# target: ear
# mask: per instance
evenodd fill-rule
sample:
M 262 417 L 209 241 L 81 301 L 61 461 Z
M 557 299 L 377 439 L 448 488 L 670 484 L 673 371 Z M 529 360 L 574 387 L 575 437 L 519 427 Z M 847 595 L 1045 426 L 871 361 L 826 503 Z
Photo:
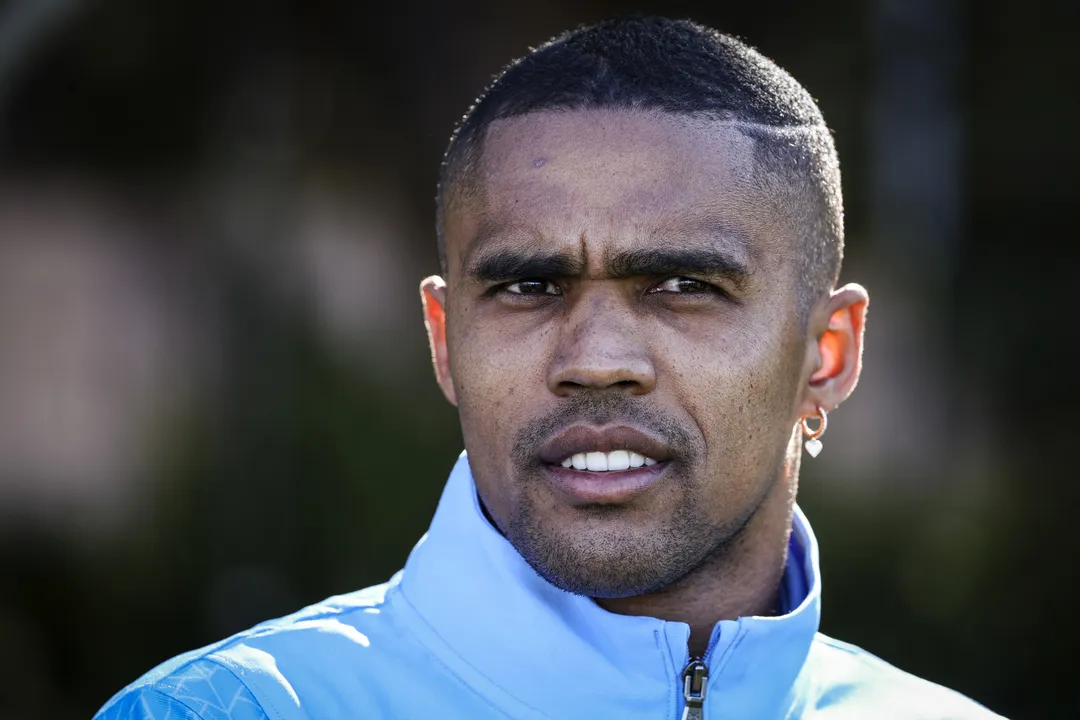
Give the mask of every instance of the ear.
M 429 340 L 436 379 L 444 395 L 450 403 L 456 405 L 456 396 L 451 375 L 449 356 L 446 337 L 446 308 L 447 287 L 445 281 L 439 276 L 429 276 L 421 282 L 420 289 L 425 325 Z
M 812 417 L 821 408 L 827 412 L 833 410 L 851 394 L 859 379 L 863 346 L 864 324 L 869 300 L 867 292 L 861 285 L 849 284 L 832 292 L 826 301 L 817 306 L 811 313 L 805 372 L 809 375 L 798 406 L 799 417 Z

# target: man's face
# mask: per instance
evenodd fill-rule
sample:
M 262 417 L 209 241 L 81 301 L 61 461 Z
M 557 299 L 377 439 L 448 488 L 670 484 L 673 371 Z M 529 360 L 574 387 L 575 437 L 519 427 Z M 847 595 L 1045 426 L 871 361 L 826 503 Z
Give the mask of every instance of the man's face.
M 482 161 L 469 179 L 477 191 L 447 212 L 446 348 L 466 446 L 480 497 L 498 528 L 541 575 L 566 590 L 596 597 L 621 597 L 653 591 L 674 582 L 731 543 L 780 479 L 806 376 L 807 335 L 798 313 L 795 220 L 778 215 L 755 162 L 753 142 L 728 124 L 650 112 L 593 110 L 532 114 L 492 124 L 483 146 Z

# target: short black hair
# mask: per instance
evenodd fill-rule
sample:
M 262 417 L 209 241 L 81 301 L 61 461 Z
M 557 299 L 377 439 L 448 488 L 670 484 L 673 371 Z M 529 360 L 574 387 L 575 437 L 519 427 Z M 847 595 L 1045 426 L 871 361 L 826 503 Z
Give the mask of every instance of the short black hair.
M 470 174 L 479 162 L 485 132 L 492 122 L 540 111 L 612 108 L 650 110 L 735 123 L 741 132 L 755 140 L 755 156 L 764 172 L 759 180 L 788 211 L 796 213 L 803 227 L 799 279 L 803 310 L 837 281 L 843 248 L 843 216 L 839 166 L 832 137 L 812 96 L 787 72 L 740 40 L 688 20 L 635 16 L 609 20 L 566 32 L 509 64 L 477 99 L 453 132 L 441 169 L 437 194 L 437 230 L 440 264 L 446 270 L 444 223 L 448 206 L 470 194 Z

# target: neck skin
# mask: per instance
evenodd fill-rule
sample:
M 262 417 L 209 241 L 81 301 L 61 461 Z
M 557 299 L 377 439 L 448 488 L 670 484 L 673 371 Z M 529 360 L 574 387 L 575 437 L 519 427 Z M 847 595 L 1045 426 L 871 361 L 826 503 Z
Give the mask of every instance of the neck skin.
M 739 535 L 688 575 L 656 592 L 623 598 L 598 598 L 594 601 L 607 611 L 619 614 L 652 617 L 689 624 L 691 630 L 689 648 L 692 657 L 704 657 L 714 626 L 720 621 L 755 615 L 773 615 L 777 612 L 779 590 L 785 567 L 798 475 L 799 454 L 789 452 L 778 476 L 755 514 Z

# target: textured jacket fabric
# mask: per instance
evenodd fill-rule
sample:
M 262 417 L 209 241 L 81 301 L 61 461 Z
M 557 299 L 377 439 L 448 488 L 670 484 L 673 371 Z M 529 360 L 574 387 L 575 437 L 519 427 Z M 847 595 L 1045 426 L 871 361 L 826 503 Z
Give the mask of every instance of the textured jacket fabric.
M 100 720 L 299 720 L 303 718 L 563 718 L 679 719 L 685 710 L 683 671 L 689 660 L 687 624 L 607 613 L 588 598 L 564 592 L 539 577 L 484 517 L 464 453 L 450 476 L 429 531 L 414 548 L 404 568 L 385 584 L 331 599 L 165 662 L 115 695 L 95 716 Z M 999 717 L 966 697 L 903 672 L 861 650 L 818 633 L 821 592 L 817 544 L 806 518 L 797 509 L 781 592 L 782 615 L 723 621 L 715 625 L 704 662 L 709 669 L 701 715 L 710 720 L 838 720 L 845 718 L 989 719 Z

